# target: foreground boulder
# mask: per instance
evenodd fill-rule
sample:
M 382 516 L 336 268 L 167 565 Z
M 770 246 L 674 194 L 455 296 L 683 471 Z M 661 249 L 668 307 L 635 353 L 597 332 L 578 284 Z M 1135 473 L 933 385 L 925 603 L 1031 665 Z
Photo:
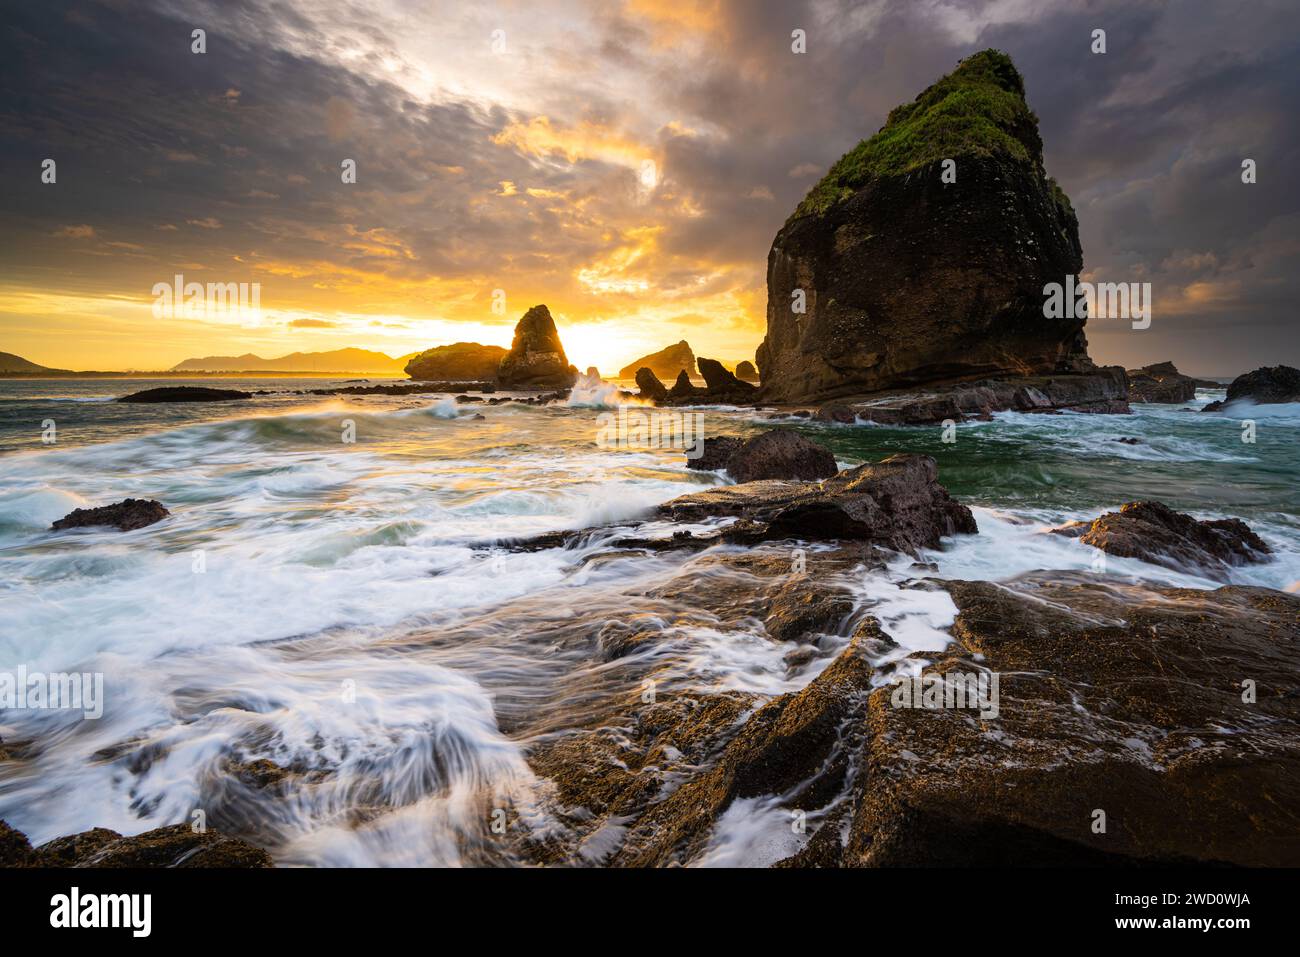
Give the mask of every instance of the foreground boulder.
M 681 373 L 694 374 L 696 370 L 696 359 L 687 341 L 683 340 L 655 353 L 649 354 L 622 368 L 619 373 L 619 378 L 632 378 L 641 367 L 649 368 L 656 377 L 666 380 L 675 379 Z
M 1226 399 L 1209 404 L 1201 411 L 1218 411 L 1227 403 L 1239 400 L 1248 400 L 1262 404 L 1300 402 L 1300 370 L 1280 365 L 1275 367 L 1264 367 L 1238 377 L 1228 386 Z
M 891 113 L 883 129 L 845 155 L 811 191 L 777 235 L 769 252 L 767 334 L 756 355 L 766 401 L 807 402 L 924 384 L 999 375 L 1051 374 L 1089 370 L 1083 317 L 1045 317 L 1044 285 L 1064 282 L 1083 268 L 1076 216 L 1066 196 L 1045 171 L 1036 119 L 1026 103 L 1023 79 L 1007 55 L 990 49 L 963 60 L 955 71 Z M 956 160 L 956 182 L 941 180 L 943 160 Z
M 501 361 L 498 371 L 498 383 L 505 388 L 544 389 L 570 389 L 577 380 L 577 369 L 568 362 L 553 319 L 546 305 L 538 305 L 529 309 L 516 325 L 511 350 Z
M 899 552 L 915 554 L 922 548 L 938 548 L 943 537 L 959 533 L 974 534 L 979 530 L 969 509 L 952 500 L 938 481 L 935 459 L 919 454 L 899 454 L 876 463 L 844 471 L 818 484 L 786 480 L 762 480 L 715 488 L 674 499 L 658 507 L 660 514 L 678 521 L 695 522 L 727 515 L 743 520 L 727 530 L 738 541 L 754 542 L 775 539 L 863 541 Z
M 1177 570 L 1223 578 L 1230 567 L 1270 561 L 1271 548 L 1240 519 L 1199 521 L 1184 513 L 1176 512 L 1158 501 L 1125 503 L 1118 512 L 1105 513 L 1089 525 L 1075 524 L 1061 530 L 1063 534 L 1077 535 L 1082 542 L 1116 556 L 1134 558 Z
M 409 360 L 404 368 L 406 373 L 411 379 L 456 382 L 490 382 L 496 379 L 499 368 L 508 351 L 498 346 L 482 345 L 478 343 L 459 342 L 425 350 Z
M 244 841 L 210 830 L 196 834 L 187 823 L 154 829 L 128 838 L 108 829 L 100 828 L 57 839 L 33 849 L 24 835 L 0 821 L 0 867 L 153 868 L 268 868 L 275 865 L 267 852 Z
M 219 402 L 241 400 L 251 398 L 253 393 L 243 391 L 202 387 L 178 386 L 154 388 L 119 397 L 116 401 L 136 403 L 193 402 Z
M 834 456 L 829 450 L 799 433 L 786 429 L 773 429 L 745 442 L 733 450 L 725 465 L 728 474 L 739 483 L 768 479 L 789 479 L 816 480 L 832 477 L 839 471 Z
M 639 390 L 639 397 L 651 401 L 659 401 L 668 397 L 668 390 L 651 369 L 647 367 L 642 367 L 635 372 L 635 380 Z
M 731 436 L 719 436 L 700 439 L 697 448 L 691 450 L 695 457 L 688 454 L 686 465 L 689 469 L 712 471 L 725 469 L 733 454 L 745 444 L 745 440 Z
M 160 521 L 171 513 L 157 500 L 126 499 L 120 502 L 105 506 L 87 509 L 79 508 L 53 523 L 51 529 L 56 530 L 97 526 L 112 526 L 124 531 L 139 529 Z

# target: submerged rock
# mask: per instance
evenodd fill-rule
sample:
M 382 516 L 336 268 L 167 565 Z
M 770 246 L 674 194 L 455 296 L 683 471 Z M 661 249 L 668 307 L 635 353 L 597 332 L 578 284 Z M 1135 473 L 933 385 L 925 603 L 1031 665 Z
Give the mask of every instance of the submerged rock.
M 150 388 L 148 389 L 120 397 L 115 401 L 136 403 L 193 402 L 217 402 L 247 399 L 252 397 L 252 393 L 236 390 L 186 386 Z
M 1081 534 L 1075 522 L 1064 533 L 1078 536 L 1082 542 L 1115 556 L 1135 558 L 1162 566 L 1222 578 L 1229 567 L 1270 561 L 1270 547 L 1239 518 L 1199 521 L 1189 515 L 1172 510 L 1160 502 L 1147 501 L 1124 504 L 1118 512 L 1107 513 L 1094 520 Z
M 883 129 L 844 156 L 808 195 L 775 238 L 768 259 L 767 334 L 756 355 L 766 401 L 804 402 L 983 376 L 1076 372 L 1089 370 L 1083 317 L 1045 317 L 1044 284 L 1063 284 L 1083 267 L 1077 219 L 1064 193 L 1045 173 L 1036 118 L 1026 104 L 1022 77 L 1006 54 L 990 50 L 972 56 L 909 103 L 894 109 Z M 955 160 L 956 182 L 941 180 L 942 162 Z
M 552 317 L 546 305 L 538 305 L 529 309 L 516 325 L 511 349 L 501 362 L 498 371 L 498 383 L 505 388 L 565 389 L 573 386 L 578 376 L 576 368 L 569 364 Z
M 790 479 L 815 480 L 832 477 L 839 471 L 834 455 L 827 449 L 797 432 L 786 429 L 773 429 L 743 443 L 732 452 L 725 465 L 728 474 L 739 483 L 768 479 Z
M 413 379 L 455 382 L 462 381 L 489 382 L 495 380 L 500 366 L 507 353 L 504 348 L 467 342 L 459 342 L 425 350 L 408 361 L 405 367 L 406 374 Z
M 0 820 L 0 867 L 157 868 L 173 867 L 194 868 L 268 868 L 275 865 L 267 852 L 248 843 L 210 829 L 196 834 L 188 824 L 178 824 L 127 837 L 103 827 L 57 839 L 33 849 L 25 836 Z
M 654 375 L 661 379 L 674 379 L 682 372 L 689 374 L 696 372 L 696 359 L 686 340 L 681 340 L 676 344 L 654 353 L 644 356 L 619 370 L 619 378 L 631 378 L 643 367 L 649 368 Z
M 96 526 L 113 526 L 125 531 L 142 528 L 160 521 L 171 513 L 157 500 L 126 499 L 120 502 L 105 506 L 87 509 L 79 508 L 53 523 L 50 529 L 57 530 Z

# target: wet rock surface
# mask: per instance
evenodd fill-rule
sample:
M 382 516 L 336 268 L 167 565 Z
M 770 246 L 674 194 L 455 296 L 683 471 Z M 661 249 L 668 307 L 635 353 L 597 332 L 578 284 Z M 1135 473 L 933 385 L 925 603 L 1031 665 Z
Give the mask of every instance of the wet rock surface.
M 64 530 L 83 527 L 110 526 L 126 531 L 142 528 L 162 520 L 170 514 L 164 506 L 155 500 L 126 499 L 118 503 L 94 508 L 76 509 L 63 518 L 55 521 L 51 526 L 51 530 Z
M 952 500 L 938 481 L 935 460 L 921 454 L 894 455 L 879 463 L 860 466 L 815 484 L 786 480 L 759 480 L 679 497 L 659 507 L 661 514 L 679 521 L 695 521 L 729 515 L 743 520 L 751 531 L 750 539 L 853 540 L 866 541 L 895 551 L 913 553 L 924 547 L 937 547 L 942 537 L 959 533 L 974 534 L 978 529 L 969 509 Z
M 1141 560 L 1171 568 L 1221 578 L 1230 567 L 1270 560 L 1271 548 L 1240 519 L 1199 521 L 1186 514 L 1177 512 L 1158 502 L 1135 502 L 1126 504 L 1117 512 L 1106 513 L 1087 525 L 1072 523 L 1061 531 L 1109 554 Z
M 267 852 L 246 842 L 212 830 L 196 834 L 188 824 L 178 824 L 127 837 L 103 827 L 57 839 L 33 849 L 25 836 L 0 820 L 0 867 L 153 868 L 181 867 L 188 868 L 266 868 L 274 865 Z
M 773 429 L 742 443 L 734 449 L 724 465 L 731 478 L 741 483 L 767 479 L 790 479 L 813 480 L 832 477 L 839 471 L 834 456 L 828 449 L 797 432 L 786 429 Z

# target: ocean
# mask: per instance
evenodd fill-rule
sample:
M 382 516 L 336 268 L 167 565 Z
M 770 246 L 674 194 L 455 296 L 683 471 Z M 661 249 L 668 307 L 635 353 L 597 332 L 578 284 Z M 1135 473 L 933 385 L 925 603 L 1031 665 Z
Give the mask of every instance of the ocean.
M 689 471 L 681 450 L 602 448 L 599 416 L 619 402 L 613 387 L 588 388 L 550 405 L 456 403 L 452 396 L 303 396 L 288 391 L 344 384 L 327 380 L 222 380 L 204 385 L 278 392 L 235 404 L 134 405 L 111 401 L 128 392 L 177 381 L 99 380 L 0 380 L 0 669 L 103 674 L 104 714 L 94 721 L 60 710 L 0 711 L 0 745 L 20 745 L 24 759 L 0 763 L 0 816 L 38 842 L 99 826 L 130 833 L 197 818 L 266 846 L 281 866 L 517 864 L 512 849 L 483 838 L 483 810 L 507 802 L 539 839 L 558 827 L 553 789 L 526 761 L 530 746 L 590 723 L 609 697 L 638 693 L 623 660 L 592 657 L 591 635 L 628 620 L 671 636 L 654 647 L 660 687 L 744 692 L 761 700 L 805 686 L 833 656 L 791 667 L 786 648 L 753 626 L 713 627 L 692 614 L 690 588 L 664 589 L 668 581 L 719 584 L 706 553 L 611 549 L 612 530 L 566 548 L 514 551 L 499 543 L 556 530 L 611 526 L 663 538 L 679 528 L 651 516 L 657 503 L 726 481 L 720 474 Z M 918 576 L 1006 581 L 1033 570 L 1088 571 L 1096 551 L 1046 529 L 1147 498 L 1202 518 L 1241 517 L 1274 548 L 1275 561 L 1232 570 L 1231 582 L 1295 591 L 1300 577 L 1300 408 L 1268 405 L 1203 416 L 1174 406 L 1134 404 L 1134 415 L 996 415 L 994 421 L 965 423 L 946 444 L 939 429 L 780 421 L 754 409 L 702 406 L 706 434 L 752 435 L 775 426 L 796 428 L 832 449 L 842 467 L 913 451 L 935 456 L 942 484 L 974 512 L 981 531 L 924 556 L 931 571 L 900 560 L 853 583 L 859 606 L 872 608 L 904 654 L 942 648 L 955 610 L 945 592 L 904 587 Z M 74 509 L 130 497 L 159 499 L 173 514 L 160 524 L 127 533 L 105 528 L 52 533 L 49 524 Z M 769 863 L 782 850 L 744 839 L 766 807 L 737 801 L 705 863 Z M 1202 588 L 1222 583 L 1134 560 L 1109 557 L 1106 576 Z M 264 760 L 292 770 L 299 783 L 287 798 L 239 773 Z M 1199 408 L 1224 392 L 1207 389 L 1190 406 Z M 1244 420 L 1254 422 L 1254 443 L 1242 442 Z

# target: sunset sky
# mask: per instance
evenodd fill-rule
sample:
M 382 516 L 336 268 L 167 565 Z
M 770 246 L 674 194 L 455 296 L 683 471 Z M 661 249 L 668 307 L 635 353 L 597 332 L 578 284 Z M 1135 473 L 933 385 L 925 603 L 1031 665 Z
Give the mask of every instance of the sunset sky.
M 1030 104 L 1040 117 L 1047 167 L 1070 196 L 1080 217 L 1086 278 L 1153 283 L 1154 323 L 1144 332 L 1089 322 L 1093 358 L 1132 365 L 1172 358 L 1186 373 L 1230 375 L 1277 361 L 1300 365 L 1296 318 L 1300 255 L 1300 50 L 1293 3 L 1139 2 L 735 0 L 692 4 L 676 0 L 501 2 L 48 1 L 7 4 L 1 32 L 0 350 L 63 369 L 166 368 L 189 356 L 371 348 L 394 356 L 461 339 L 508 346 L 514 321 L 532 304 L 549 304 L 572 362 L 608 371 L 684 337 L 702 355 L 751 360 L 764 331 L 766 255 L 778 227 L 831 163 L 965 55 L 990 46 L 1007 50 L 1025 75 Z M 152 288 L 179 273 L 189 281 L 261 283 L 261 323 L 154 317 Z M 1257 160 L 1258 184 L 1240 184 L 1241 159 Z M 1091 30 L 1107 29 L 1108 53 L 1089 52 Z M 792 29 L 807 31 L 807 54 L 790 52 Z M 206 29 L 206 54 L 191 53 L 191 30 Z M 40 182 L 43 159 L 57 161 L 57 183 Z M 341 183 L 340 162 L 355 159 L 357 183 Z M 505 314 L 491 311 L 493 289 L 505 291 Z

